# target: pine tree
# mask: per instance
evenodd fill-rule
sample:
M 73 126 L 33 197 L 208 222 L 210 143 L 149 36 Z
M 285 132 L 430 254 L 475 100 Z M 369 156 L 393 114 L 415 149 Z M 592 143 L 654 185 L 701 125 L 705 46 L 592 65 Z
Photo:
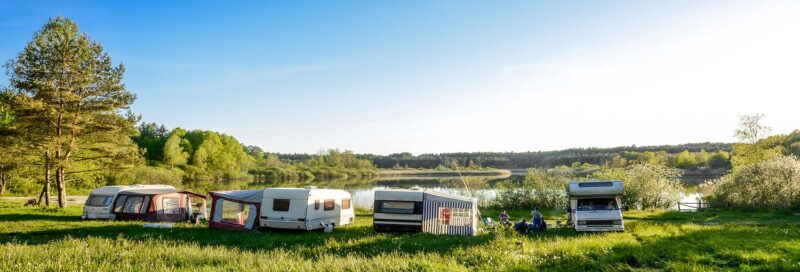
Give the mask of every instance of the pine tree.
M 21 97 L 15 100 L 14 108 L 19 110 L 18 120 L 22 128 L 32 135 L 31 139 L 45 150 L 45 168 L 54 167 L 60 208 L 66 206 L 66 175 L 75 162 L 90 164 L 93 168 L 85 166 L 81 172 L 109 169 L 133 162 L 139 157 L 129 137 L 134 133 L 135 117 L 121 115 L 120 110 L 127 108 L 135 99 L 135 95 L 129 92 L 121 82 L 125 70 L 122 65 L 114 66 L 110 58 L 99 43 L 90 39 L 85 33 L 80 33 L 77 24 L 66 18 L 57 17 L 49 20 L 42 29 L 37 32 L 20 54 L 6 65 L 12 90 Z

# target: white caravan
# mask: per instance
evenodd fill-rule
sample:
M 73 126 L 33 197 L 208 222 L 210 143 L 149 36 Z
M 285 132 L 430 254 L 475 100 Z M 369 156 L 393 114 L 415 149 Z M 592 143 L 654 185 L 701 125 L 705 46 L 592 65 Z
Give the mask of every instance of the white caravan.
M 270 228 L 311 230 L 323 228 L 327 225 L 333 227 L 353 223 L 355 215 L 350 193 L 344 190 L 320 189 L 310 186 L 303 188 L 274 188 L 264 189 L 259 222 L 261 227 Z
M 576 231 L 624 231 L 624 226 L 622 210 L 620 198 L 623 194 L 623 181 L 587 181 L 585 182 L 571 182 L 568 186 L 569 207 L 568 210 L 569 221 L 574 225 Z
M 84 219 L 108 219 L 112 220 L 115 219 L 111 207 L 119 193 L 126 190 L 141 189 L 175 189 L 175 187 L 167 185 L 145 185 L 137 184 L 136 185 L 106 186 L 98 188 L 91 191 L 89 196 L 86 201 L 81 218 Z
M 421 232 L 436 234 L 461 235 L 475 235 L 477 231 L 477 199 L 432 191 L 412 190 L 399 190 L 375 190 L 374 215 L 373 223 L 375 231 L 398 231 Z

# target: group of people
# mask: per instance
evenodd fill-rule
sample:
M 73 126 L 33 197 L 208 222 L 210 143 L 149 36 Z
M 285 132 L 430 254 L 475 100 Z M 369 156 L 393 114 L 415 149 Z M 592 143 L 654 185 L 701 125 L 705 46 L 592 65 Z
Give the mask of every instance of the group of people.
M 531 213 L 531 219 L 530 223 L 526 222 L 526 219 L 524 218 L 514 224 L 513 223 L 514 230 L 520 233 L 524 234 L 530 232 L 541 232 L 547 229 L 547 226 L 537 206 Z M 500 214 L 500 223 L 508 228 L 508 227 L 512 226 L 509 216 L 504 209 Z

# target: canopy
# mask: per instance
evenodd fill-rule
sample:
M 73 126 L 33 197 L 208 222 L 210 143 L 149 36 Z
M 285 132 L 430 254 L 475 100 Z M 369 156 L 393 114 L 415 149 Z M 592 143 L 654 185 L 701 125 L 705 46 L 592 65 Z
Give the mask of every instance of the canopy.
M 236 201 L 261 204 L 264 190 L 239 190 L 237 191 L 226 191 L 210 192 L 211 198 L 223 198 Z

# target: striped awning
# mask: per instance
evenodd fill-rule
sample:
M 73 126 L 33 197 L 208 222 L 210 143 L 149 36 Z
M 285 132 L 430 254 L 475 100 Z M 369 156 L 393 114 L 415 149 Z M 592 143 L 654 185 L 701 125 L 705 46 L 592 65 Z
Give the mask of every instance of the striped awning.
M 476 206 L 474 202 L 461 202 L 423 201 L 422 230 L 424 232 L 435 234 L 460 235 L 475 235 L 477 226 Z

